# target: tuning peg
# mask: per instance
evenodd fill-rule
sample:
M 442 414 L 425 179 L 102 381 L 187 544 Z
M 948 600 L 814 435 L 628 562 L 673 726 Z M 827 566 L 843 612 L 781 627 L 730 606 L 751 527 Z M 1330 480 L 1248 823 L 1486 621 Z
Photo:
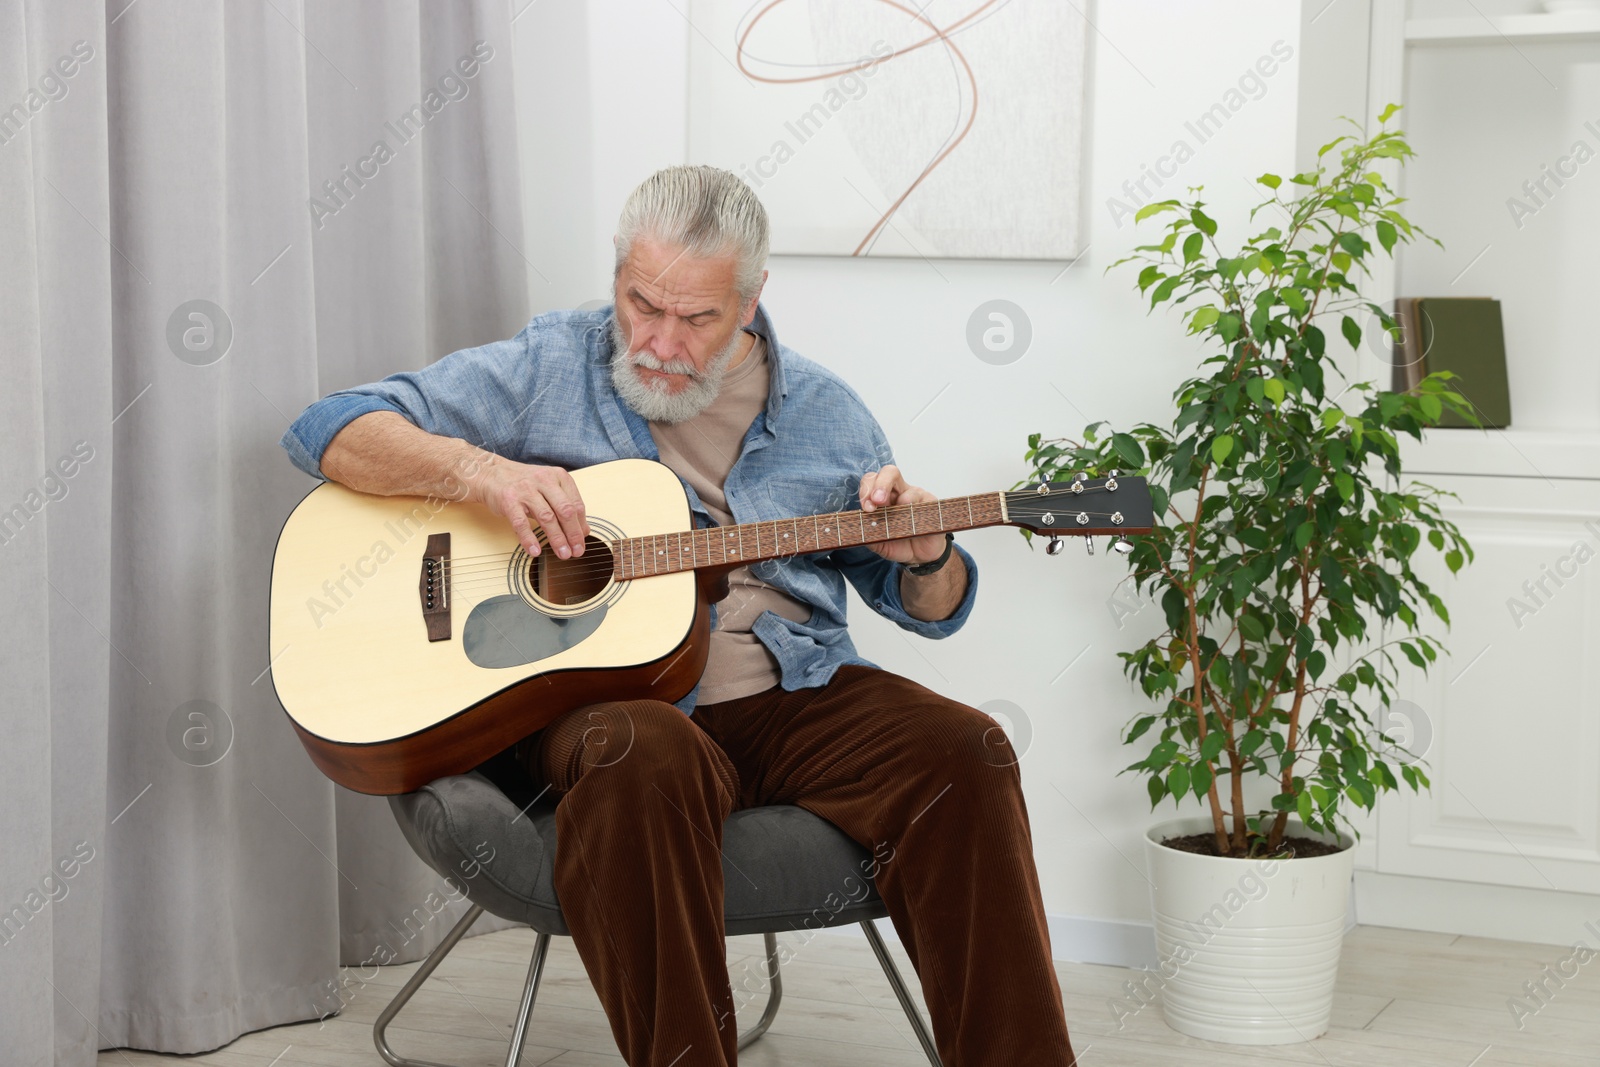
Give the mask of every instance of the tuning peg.
M 1047 554 L 1052 556 L 1057 555 L 1062 551 L 1063 545 L 1061 538 L 1057 537 L 1051 537 L 1046 547 Z
M 1111 539 L 1110 548 L 1116 552 L 1123 555 L 1130 554 L 1135 546 L 1122 535 L 1118 535 Z
M 1094 555 L 1094 543 L 1092 537 L 1085 537 L 1084 542 L 1086 546 L 1087 554 L 1091 556 Z

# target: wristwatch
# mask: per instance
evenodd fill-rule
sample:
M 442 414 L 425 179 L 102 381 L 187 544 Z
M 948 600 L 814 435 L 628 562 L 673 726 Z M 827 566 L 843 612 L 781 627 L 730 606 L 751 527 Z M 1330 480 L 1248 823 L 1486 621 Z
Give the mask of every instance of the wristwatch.
M 907 572 L 919 577 L 933 574 L 945 565 L 952 553 L 953 533 L 945 532 L 946 543 L 943 553 L 935 560 L 927 563 L 915 565 L 906 565 Z

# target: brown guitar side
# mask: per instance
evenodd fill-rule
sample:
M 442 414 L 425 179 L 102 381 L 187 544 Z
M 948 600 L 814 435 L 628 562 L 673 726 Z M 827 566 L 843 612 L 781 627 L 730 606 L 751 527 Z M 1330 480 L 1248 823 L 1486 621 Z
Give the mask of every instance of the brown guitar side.
M 727 594 L 726 569 L 698 573 L 695 619 L 685 639 L 667 656 L 653 662 L 623 669 L 567 671 L 538 676 L 506 689 L 423 732 L 377 744 L 350 744 L 327 741 L 289 719 L 316 766 L 330 779 L 357 792 L 384 796 L 412 792 L 437 778 L 467 772 L 573 708 L 596 702 L 649 698 L 672 702 L 689 693 L 703 673 L 709 648 L 709 605 Z

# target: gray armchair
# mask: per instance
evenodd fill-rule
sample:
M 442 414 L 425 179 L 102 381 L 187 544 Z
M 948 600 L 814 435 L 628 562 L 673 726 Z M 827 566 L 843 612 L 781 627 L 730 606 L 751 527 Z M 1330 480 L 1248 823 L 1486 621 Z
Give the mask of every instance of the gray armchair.
M 401 1057 L 388 1045 L 385 1029 L 483 911 L 529 925 L 538 934 L 506 1062 L 511 1067 L 518 1063 L 551 937 L 569 934 L 553 885 L 553 863 L 556 846 L 555 803 L 547 798 L 535 800 L 522 811 L 509 794 L 517 791 L 503 774 L 498 785 L 482 772 L 488 767 L 464 775 L 442 778 L 413 793 L 389 798 L 391 807 L 408 842 L 428 865 L 463 889 L 472 905 L 375 1021 L 374 1038 L 379 1054 L 394 1067 L 449 1067 Z M 741 1050 L 762 1036 L 774 1019 L 782 997 L 776 931 L 860 923 L 931 1064 L 941 1065 L 932 1037 L 873 922 L 888 911 L 864 872 L 871 869 L 870 852 L 830 823 L 800 807 L 784 805 L 735 811 L 724 823 L 725 921 L 727 935 L 764 934 L 770 991 L 763 1015 L 739 1040 Z M 853 900 L 840 893 L 843 887 L 864 885 L 867 891 Z M 493 851 L 493 863 L 479 863 L 485 841 Z

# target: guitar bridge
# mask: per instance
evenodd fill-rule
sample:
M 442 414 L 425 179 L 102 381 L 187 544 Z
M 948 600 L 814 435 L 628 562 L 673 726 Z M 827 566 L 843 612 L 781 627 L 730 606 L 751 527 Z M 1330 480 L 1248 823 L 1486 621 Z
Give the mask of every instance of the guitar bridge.
M 419 595 L 428 641 L 432 642 L 450 639 L 452 633 L 450 603 L 450 533 L 429 535 L 422 562 L 419 580 Z

